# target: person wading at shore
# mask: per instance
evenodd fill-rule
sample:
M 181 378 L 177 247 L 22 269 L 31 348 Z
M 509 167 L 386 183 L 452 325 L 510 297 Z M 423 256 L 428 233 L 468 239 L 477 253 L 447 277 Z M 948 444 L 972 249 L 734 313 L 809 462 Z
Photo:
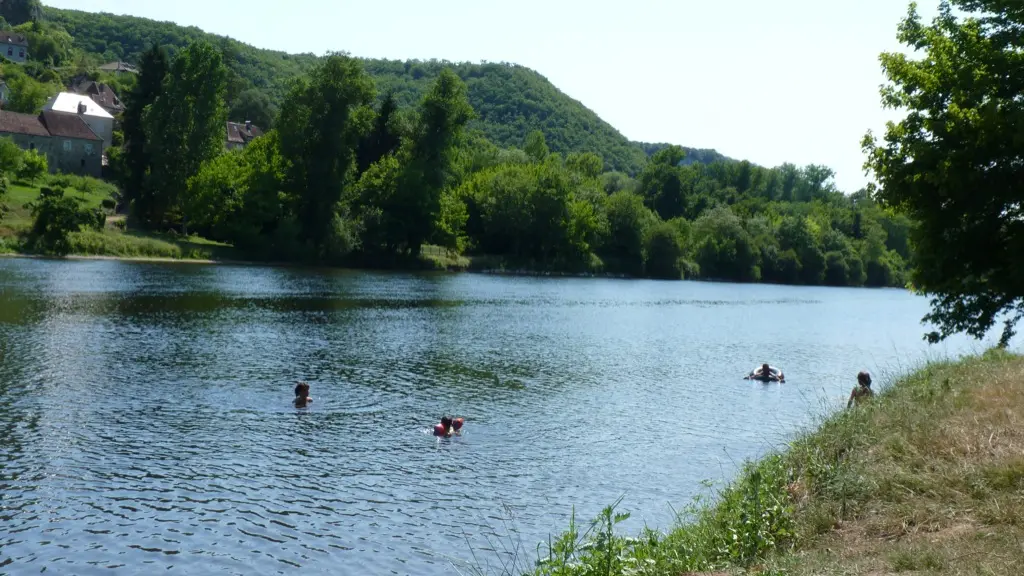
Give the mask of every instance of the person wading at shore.
M 871 377 L 869 373 L 862 371 L 857 376 L 858 382 L 858 386 L 852 390 L 847 406 L 849 408 L 854 405 L 859 405 L 863 402 L 871 398 L 874 394 L 871 388 Z

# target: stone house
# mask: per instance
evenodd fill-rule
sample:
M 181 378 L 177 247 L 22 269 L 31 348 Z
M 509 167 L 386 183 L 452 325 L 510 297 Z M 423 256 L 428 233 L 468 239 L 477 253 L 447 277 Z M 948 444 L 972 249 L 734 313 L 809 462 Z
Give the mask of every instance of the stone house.
M 125 106 L 111 87 L 104 83 L 100 83 L 93 81 L 85 81 L 76 85 L 72 88 L 72 92 L 89 97 L 104 110 L 109 114 L 115 117 L 124 112 Z
M 248 145 L 251 140 L 263 135 L 263 130 L 251 123 L 251 120 L 244 123 L 227 122 L 227 135 L 226 146 L 228 150 L 240 149 Z
M 51 111 L 80 116 L 83 120 L 102 141 L 102 146 L 104 150 L 111 145 L 113 135 L 114 117 L 89 96 L 67 92 L 63 92 L 49 100 L 43 108 L 44 111 Z
M 28 57 L 28 41 L 25 35 L 20 34 L 8 31 L 0 31 L 0 55 L 12 62 L 19 63 L 23 63 L 27 61 Z
M 27 150 L 37 150 L 46 156 L 51 172 L 60 172 L 100 177 L 102 172 L 102 153 L 103 141 L 79 115 L 51 111 L 43 111 L 39 116 L 5 111 L 0 111 L 0 137 L 9 137 L 20 147 Z

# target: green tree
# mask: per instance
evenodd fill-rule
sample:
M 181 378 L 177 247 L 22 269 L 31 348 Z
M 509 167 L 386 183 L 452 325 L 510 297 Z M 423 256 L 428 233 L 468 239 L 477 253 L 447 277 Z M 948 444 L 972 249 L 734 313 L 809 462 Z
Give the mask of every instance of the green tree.
M 645 205 L 641 196 L 627 191 L 619 191 L 608 197 L 605 207 L 608 229 L 607 235 L 600 252 L 610 270 L 616 272 L 622 272 L 637 275 L 643 274 L 645 241 L 649 228 L 659 222 L 657 218 Z
M 69 234 L 80 230 L 83 225 L 98 223 L 98 216 L 105 218 L 102 211 L 96 212 L 83 209 L 79 199 L 65 196 L 62 188 L 53 189 L 45 187 L 41 189 L 39 198 L 29 205 L 34 219 L 30 234 L 30 240 L 37 248 L 47 252 L 61 255 L 69 253 L 71 248 Z
M 28 114 L 38 113 L 42 108 L 48 97 L 58 92 L 60 88 L 47 84 L 41 83 L 26 75 L 20 74 L 8 79 L 8 83 L 10 90 L 10 99 L 5 108 L 6 110 Z
M 229 120 L 240 122 L 248 121 L 268 132 L 273 126 L 273 121 L 277 114 L 277 109 L 266 92 L 255 88 L 251 88 L 241 92 L 232 102 L 228 115 Z
M 310 78 L 297 84 L 292 90 L 280 115 L 279 128 L 282 154 L 288 164 L 286 188 L 294 205 L 301 230 L 301 240 L 310 244 L 317 258 L 327 257 L 326 249 L 336 228 L 334 224 L 355 159 L 355 154 L 359 141 L 370 129 L 373 112 L 370 106 L 374 95 L 374 85 L 357 60 L 342 55 L 331 55 L 311 73 Z
M 13 26 L 17 26 L 24 23 L 41 19 L 43 10 L 40 0 L 4 0 L 0 5 L 0 16 L 8 23 Z
M 16 172 L 17 178 L 22 181 L 31 183 L 35 182 L 48 172 L 48 164 L 46 156 L 42 154 L 37 150 L 24 151 L 21 166 Z
M 164 91 L 164 80 L 167 75 L 169 65 L 166 53 L 158 45 L 154 45 L 142 55 L 139 70 L 139 78 L 134 88 L 125 99 L 126 109 L 123 115 L 122 128 L 124 139 L 123 150 L 118 168 L 119 177 L 126 201 L 137 214 L 145 214 L 150 210 L 146 203 L 148 196 L 145 191 L 152 165 L 152 153 L 146 135 L 143 119 L 145 111 Z
M 370 166 L 384 157 L 397 151 L 401 143 L 401 131 L 399 126 L 398 105 L 393 92 L 387 92 L 376 111 L 372 130 L 361 141 L 358 150 L 358 170 L 360 174 L 366 171 Z
M 224 151 L 226 113 L 224 98 L 226 71 L 219 52 L 208 43 L 194 43 L 177 55 L 164 82 L 163 91 L 147 109 L 144 115 L 143 123 L 152 157 L 151 179 L 145 191 L 148 195 L 147 211 L 140 216 L 151 226 L 170 224 L 187 215 L 181 213 L 189 179 L 198 173 L 203 163 Z
M 529 157 L 535 162 L 541 162 L 546 159 L 550 152 L 543 131 L 539 130 L 534 130 L 527 135 L 524 144 L 524 150 Z
M 933 343 L 961 331 L 981 339 L 1001 316 L 1005 318 L 1001 342 L 1007 344 L 1024 312 L 1024 274 L 1018 260 L 1024 248 L 1024 215 L 1022 211 L 1021 160 L 1024 154 L 1024 52 L 1024 12 L 1018 3 L 1005 0 L 956 0 L 941 3 L 938 17 L 928 26 L 922 21 L 913 4 L 899 29 L 898 39 L 924 55 L 919 60 L 900 53 L 882 54 L 881 61 L 889 82 L 882 90 L 883 105 L 907 112 L 902 121 L 888 125 L 880 145 L 870 133 L 864 140 L 868 166 L 881 184 L 876 197 L 884 204 L 906 212 L 917 224 L 910 233 L 916 250 L 912 281 L 915 287 L 932 296 L 932 310 L 925 318 L 939 328 L 927 336 Z M 956 16 L 954 9 L 966 11 L 963 17 Z
M 644 245 L 644 264 L 646 274 L 653 278 L 677 280 L 682 278 L 681 262 L 684 252 L 683 239 L 677 227 L 668 222 L 658 222 L 649 228 L 645 236 Z
M 404 222 L 405 248 L 412 254 L 418 254 L 423 243 L 432 235 L 439 220 L 442 194 L 446 188 L 455 184 L 457 152 L 465 126 L 475 115 L 469 103 L 466 86 L 459 77 L 448 69 L 441 73 L 431 89 L 420 104 L 418 121 L 409 142 L 408 158 L 399 188 L 400 202 L 407 217 Z

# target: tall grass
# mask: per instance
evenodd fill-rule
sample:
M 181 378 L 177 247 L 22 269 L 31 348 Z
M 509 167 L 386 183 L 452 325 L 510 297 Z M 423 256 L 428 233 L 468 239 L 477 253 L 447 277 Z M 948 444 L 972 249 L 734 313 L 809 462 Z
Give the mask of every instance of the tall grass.
M 1019 574 L 1024 562 L 1024 416 L 1024 359 L 995 349 L 973 359 L 933 362 L 886 387 L 869 403 L 825 418 L 817 429 L 799 436 L 785 449 L 745 465 L 736 480 L 710 497 L 699 498 L 680 515 L 680 523 L 667 533 L 648 529 L 633 538 L 616 532 L 614 527 L 626 517 L 610 505 L 582 532 L 573 518 L 568 530 L 540 547 L 533 566 L 516 571 L 501 569 L 500 573 L 554 576 L 672 575 L 742 570 L 763 574 L 860 574 L 911 571 L 958 574 Z

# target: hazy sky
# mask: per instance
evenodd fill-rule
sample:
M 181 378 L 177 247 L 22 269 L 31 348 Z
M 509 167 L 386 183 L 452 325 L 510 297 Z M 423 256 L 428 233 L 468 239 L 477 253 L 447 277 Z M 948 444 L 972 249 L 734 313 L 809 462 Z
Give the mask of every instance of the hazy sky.
M 729 156 L 772 167 L 783 162 L 824 164 L 836 170 L 839 188 L 851 192 L 866 183 L 860 141 L 868 128 L 879 132 L 894 113 L 881 110 L 878 88 L 883 79 L 877 56 L 883 51 L 900 49 L 895 32 L 910 0 L 636 0 L 616 2 L 585 0 L 519 0 L 515 2 L 392 0 L 43 0 L 51 6 L 134 15 L 195 26 L 261 47 L 294 52 L 345 51 L 355 56 L 401 59 L 415 58 L 519 63 L 537 70 L 567 94 L 589 107 L 630 139 L 716 149 Z M 920 0 L 922 14 L 933 15 L 938 0 Z

